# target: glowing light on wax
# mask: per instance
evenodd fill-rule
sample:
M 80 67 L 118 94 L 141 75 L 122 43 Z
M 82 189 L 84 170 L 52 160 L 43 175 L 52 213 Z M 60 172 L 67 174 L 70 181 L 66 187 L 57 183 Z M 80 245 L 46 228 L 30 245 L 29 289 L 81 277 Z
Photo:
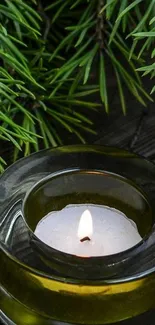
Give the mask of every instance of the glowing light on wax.
M 37 225 L 34 234 L 41 240 L 49 246 L 66 253 L 83 257 L 100 256 L 115 254 L 128 249 L 132 247 L 142 240 L 134 221 L 130 219 L 123 213 L 117 209 L 102 205 L 86 204 L 71 204 L 73 205 L 68 205 L 60 211 L 55 211 L 51 212 L 42 219 L 40 221 Z

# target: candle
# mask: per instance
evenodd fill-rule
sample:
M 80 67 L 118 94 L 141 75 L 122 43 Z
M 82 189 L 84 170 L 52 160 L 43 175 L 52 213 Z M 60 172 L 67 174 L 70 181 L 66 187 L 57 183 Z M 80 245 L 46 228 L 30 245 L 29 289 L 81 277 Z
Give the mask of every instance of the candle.
M 118 253 L 126 250 L 132 247 L 142 240 L 142 238 L 138 232 L 135 222 L 129 218 L 119 210 L 102 205 L 84 204 L 80 204 L 76 205 L 69 205 L 60 211 L 51 212 L 43 218 L 40 221 L 37 225 L 34 234 L 42 241 L 46 244 L 60 251 L 82 257 L 104 256 Z

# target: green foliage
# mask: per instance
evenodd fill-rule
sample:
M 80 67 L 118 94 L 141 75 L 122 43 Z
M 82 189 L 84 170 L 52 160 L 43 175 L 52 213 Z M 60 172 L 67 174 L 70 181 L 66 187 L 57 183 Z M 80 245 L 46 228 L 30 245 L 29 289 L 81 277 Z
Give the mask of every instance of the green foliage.
M 126 114 L 126 106 L 123 88 L 125 84 L 133 95 L 144 105 L 146 105 L 146 99 L 152 100 L 143 87 L 139 73 L 144 72 L 144 76 L 149 72 L 153 78 L 155 72 L 155 64 L 146 65 L 146 52 L 153 46 L 155 33 L 155 0 L 136 0 L 131 2 L 127 0 L 55 0 L 51 1 L 31 0 L 4 0 L 0 6 L 0 59 L 1 63 L 0 72 L 0 102 L 1 106 L 0 115 L 0 136 L 1 140 L 12 142 L 15 148 L 14 158 L 16 159 L 20 150 L 24 150 L 24 154 L 28 155 L 32 150 L 38 150 L 40 145 L 46 147 L 62 144 L 59 130 L 61 126 L 71 133 L 75 133 L 84 143 L 83 131 L 94 133 L 91 122 L 88 118 L 88 109 L 97 109 L 99 104 L 85 100 L 97 91 L 100 95 L 101 101 L 107 113 L 109 109 L 109 92 L 107 84 L 108 73 L 107 62 L 111 63 L 116 77 L 122 110 Z M 95 64 L 97 82 L 92 82 L 92 74 Z M 0 167 L 2 171 L 5 162 L 0 157 Z M 155 55 L 155 49 L 152 49 L 152 59 Z

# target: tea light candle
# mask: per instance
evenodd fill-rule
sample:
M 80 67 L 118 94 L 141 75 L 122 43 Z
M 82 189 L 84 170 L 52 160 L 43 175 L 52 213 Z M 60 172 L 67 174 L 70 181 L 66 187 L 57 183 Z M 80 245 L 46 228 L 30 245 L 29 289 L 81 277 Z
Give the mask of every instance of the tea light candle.
M 39 239 L 48 245 L 60 251 L 82 257 L 104 256 L 118 253 L 126 250 L 132 247 L 142 240 L 142 238 L 138 232 L 135 222 L 129 218 L 119 210 L 104 205 L 82 204 L 76 205 L 68 205 L 60 211 L 51 212 L 42 219 L 41 219 L 36 228 L 34 233 Z

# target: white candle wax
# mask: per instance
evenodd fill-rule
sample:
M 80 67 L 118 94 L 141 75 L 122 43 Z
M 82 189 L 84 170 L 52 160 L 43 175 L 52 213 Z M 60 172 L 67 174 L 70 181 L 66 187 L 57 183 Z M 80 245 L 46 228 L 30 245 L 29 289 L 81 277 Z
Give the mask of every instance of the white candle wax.
M 138 232 L 136 224 L 130 219 L 126 217 L 123 213 L 116 209 L 101 205 L 85 204 L 80 204 L 78 205 L 69 205 L 60 211 L 51 212 L 40 221 L 37 226 L 34 233 L 41 240 L 48 245 L 60 251 L 71 254 L 83 257 L 100 256 L 115 254 L 128 249 L 140 242 L 142 238 Z

